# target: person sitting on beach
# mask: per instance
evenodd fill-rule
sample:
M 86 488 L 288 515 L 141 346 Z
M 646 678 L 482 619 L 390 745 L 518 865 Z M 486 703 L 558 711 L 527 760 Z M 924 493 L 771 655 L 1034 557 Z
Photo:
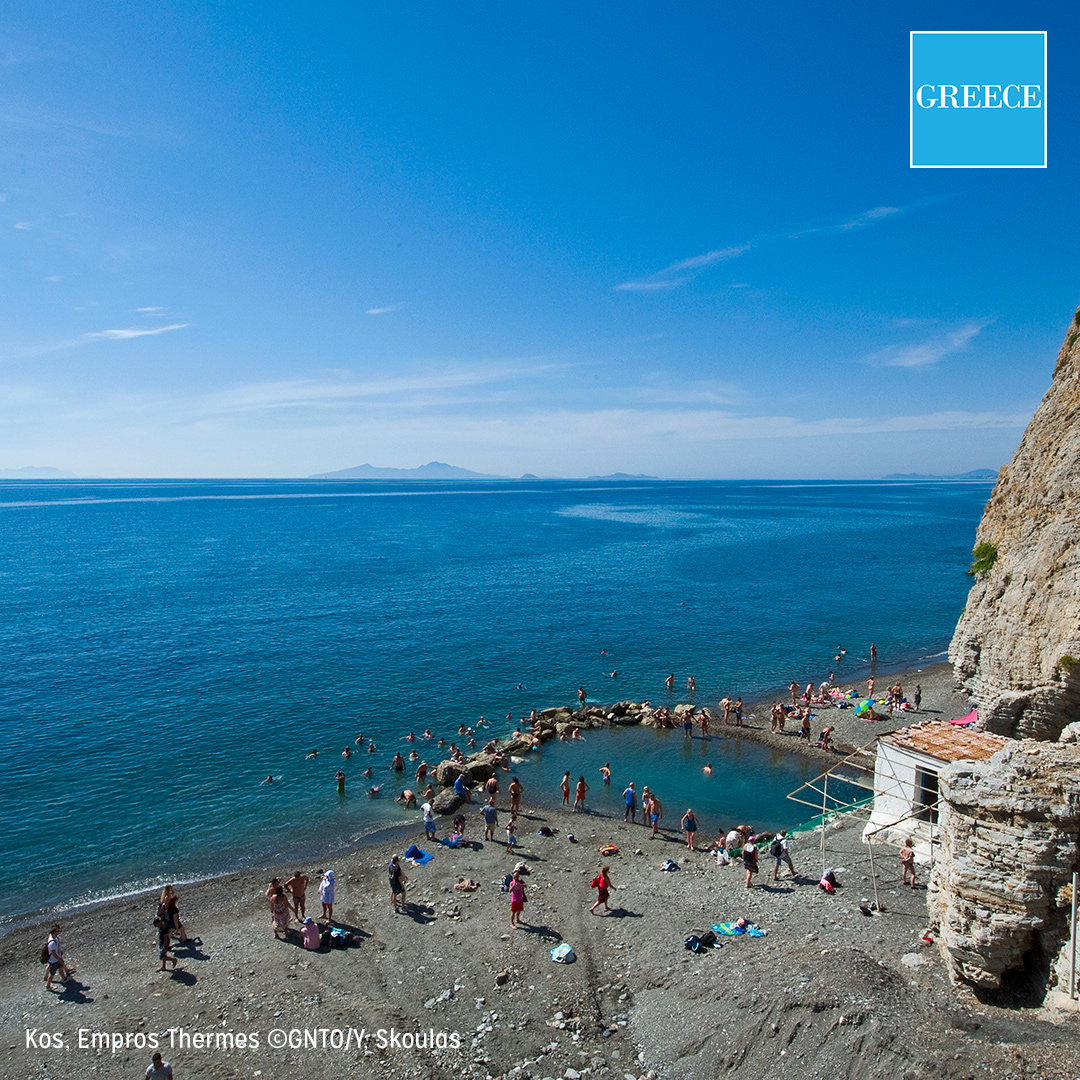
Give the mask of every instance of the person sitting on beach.
M 466 819 L 464 815 L 459 812 L 452 821 L 452 831 L 456 831 L 459 839 L 463 839 L 466 823 Z
M 457 795 L 463 798 L 465 802 L 472 803 L 471 794 L 470 790 L 463 774 L 459 774 L 455 780 L 453 785 L 453 789 Z
M 480 883 L 474 879 L 466 877 L 461 877 L 457 883 L 452 888 L 462 891 L 471 892 L 476 890 L 480 887 Z
M 321 945 L 321 937 L 320 930 L 317 923 L 310 917 L 306 917 L 303 921 L 300 930 L 301 942 L 303 947 L 307 950 L 315 951 L 319 949 Z

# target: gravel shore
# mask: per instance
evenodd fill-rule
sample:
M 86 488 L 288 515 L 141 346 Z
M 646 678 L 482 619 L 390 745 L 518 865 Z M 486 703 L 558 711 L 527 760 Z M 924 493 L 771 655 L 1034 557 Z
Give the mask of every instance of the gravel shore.
M 0 943 L 0 1076 L 7 1078 L 140 1077 L 150 1062 L 153 1035 L 178 1077 L 357 1076 L 564 1078 L 819 1077 L 1041 1077 L 1074 1080 L 1080 1068 L 1076 1017 L 1054 1026 L 1046 1011 L 978 1000 L 949 986 L 935 947 L 925 942 L 926 892 L 900 887 L 894 858 L 878 869 L 881 913 L 862 914 L 859 901 L 875 897 L 858 817 L 845 818 L 821 832 L 802 835 L 792 844 L 797 876 L 772 881 L 772 861 L 763 850 L 755 888 L 746 889 L 742 869 L 687 850 L 683 838 L 671 829 L 650 840 L 646 829 L 608 817 L 529 805 L 527 793 L 517 852 L 488 841 L 473 810 L 461 850 L 431 844 L 412 828 L 337 858 L 336 922 L 354 929 L 358 945 L 310 952 L 272 934 L 264 893 L 270 876 L 294 872 L 296 865 L 231 875 L 180 889 L 181 913 L 194 944 L 176 947 L 177 970 L 156 973 L 155 896 L 124 900 L 64 918 L 62 938 L 77 973 L 61 992 L 46 992 L 37 958 L 45 927 L 12 930 Z M 968 709 L 946 666 L 920 671 L 924 708 L 892 725 Z M 415 842 L 436 857 L 424 867 L 405 864 L 409 885 L 405 912 L 392 912 L 386 870 L 389 857 Z M 742 917 L 768 931 L 766 936 L 723 938 L 723 948 L 695 956 L 682 946 L 689 933 Z M 529 867 L 523 929 L 511 929 L 508 897 L 499 884 L 519 860 Z M 590 881 L 605 861 L 616 886 L 609 914 L 590 915 Z M 889 725 L 864 724 L 837 710 L 837 735 L 859 745 Z M 794 736 L 769 736 L 767 704 L 739 734 L 796 749 Z M 816 885 L 824 864 L 835 868 L 841 887 L 831 896 Z M 576 963 L 554 964 L 550 951 L 564 941 L 574 949 Z M 316 884 L 323 867 L 310 866 L 309 913 L 318 913 Z M 481 882 L 475 893 L 452 888 L 463 875 Z M 670 827 L 682 811 L 667 793 Z M 604 859 L 597 848 L 617 844 L 620 853 Z M 659 868 L 669 857 L 681 867 L 672 873 Z

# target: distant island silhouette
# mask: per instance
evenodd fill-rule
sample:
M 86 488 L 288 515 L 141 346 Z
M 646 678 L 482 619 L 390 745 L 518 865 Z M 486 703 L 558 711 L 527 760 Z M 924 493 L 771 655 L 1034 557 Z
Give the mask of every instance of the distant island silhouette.
M 28 466 L 16 469 L 0 469 L 0 479 L 26 479 L 30 480 L 47 479 L 59 479 L 78 478 L 77 474 L 53 467 L 36 467 Z
M 895 480 L 927 480 L 931 479 L 954 480 L 972 480 L 995 479 L 997 475 L 997 470 L 987 469 L 976 469 L 964 473 L 943 475 L 911 473 L 905 474 L 896 473 L 887 475 L 882 479 Z
M 445 463 L 434 461 L 420 467 L 403 469 L 388 467 L 376 467 L 366 463 L 352 468 L 308 476 L 311 479 L 463 479 L 472 480 L 509 479 L 509 477 L 481 473 Z

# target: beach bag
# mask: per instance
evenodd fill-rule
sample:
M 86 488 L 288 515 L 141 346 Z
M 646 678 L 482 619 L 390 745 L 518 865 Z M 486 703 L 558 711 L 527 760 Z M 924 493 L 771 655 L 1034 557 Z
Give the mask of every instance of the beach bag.
M 349 944 L 349 936 L 345 931 L 335 928 L 330 930 L 330 947 L 341 949 L 347 948 Z
M 679 865 L 670 859 L 666 859 L 660 867 L 661 871 L 677 871 L 680 869 Z
M 42 964 L 48 963 L 49 959 L 49 952 L 48 941 L 42 947 L 39 954 L 39 959 Z
M 779 858 L 782 853 L 782 842 L 778 836 L 771 842 L 769 850 L 770 855 L 775 858 Z

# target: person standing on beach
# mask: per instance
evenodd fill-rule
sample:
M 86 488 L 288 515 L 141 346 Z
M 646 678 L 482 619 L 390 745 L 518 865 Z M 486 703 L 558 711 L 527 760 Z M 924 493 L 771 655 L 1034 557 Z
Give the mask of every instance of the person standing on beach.
M 916 886 L 915 852 L 912 838 L 908 837 L 899 851 L 899 856 L 902 872 L 901 884 L 906 886 L 910 875 L 910 885 L 913 890 Z
M 283 933 L 287 939 L 290 923 L 291 909 L 283 886 L 277 885 L 270 900 L 271 920 L 275 938 L 279 940 Z
M 870 660 L 871 664 L 876 664 L 878 657 L 877 648 L 875 643 L 872 643 L 870 647 Z
M 494 841 L 495 837 L 494 831 L 498 823 L 498 813 L 493 796 L 488 804 L 482 807 L 481 811 L 485 824 L 485 834 L 484 839 Z
M 427 840 L 434 840 L 436 833 L 436 826 L 434 809 L 429 798 L 422 806 L 421 810 L 424 822 L 425 833 Z
M 187 943 L 188 937 L 183 924 L 180 919 L 178 908 L 178 898 L 172 885 L 166 885 L 161 894 L 159 902 L 158 916 L 164 921 L 171 933 L 178 934 L 182 943 Z
M 521 924 L 521 917 L 526 899 L 525 886 L 521 879 L 519 871 L 515 870 L 512 875 L 509 889 L 511 904 L 511 928 L 519 928 Z
M 516 818 L 512 815 L 505 828 L 507 836 L 506 846 L 508 852 L 513 853 L 514 849 L 517 844 L 516 829 Z
M 629 821 L 636 824 L 637 797 L 634 787 L 634 782 L 630 782 L 628 786 L 623 793 L 625 805 L 624 816 L 624 822 Z
M 746 888 L 749 889 L 753 887 L 752 876 L 758 872 L 758 854 L 757 849 L 754 843 L 754 836 L 750 835 L 743 847 L 742 853 L 744 868 L 746 872 Z
M 169 925 L 159 916 L 154 919 L 154 925 L 157 929 L 159 956 L 160 965 L 157 971 L 162 972 L 166 970 L 166 964 L 171 962 L 174 970 L 177 965 L 177 959 L 170 954 L 171 937 Z
M 799 685 L 794 679 L 789 686 L 792 697 L 792 707 L 797 706 L 797 700 L 799 689 Z
M 913 694 L 914 711 L 919 711 L 921 704 L 921 684 L 916 684 Z
M 301 871 L 296 871 L 293 876 L 285 882 L 284 887 L 292 894 L 294 912 L 298 920 L 303 923 L 305 916 L 306 891 L 310 878 Z
M 400 866 L 399 856 L 395 854 L 392 858 L 389 868 L 389 882 L 391 890 L 391 907 L 394 912 L 400 911 L 405 895 L 405 887 L 408 880 Z
M 770 844 L 770 853 L 774 859 L 774 881 L 778 880 L 781 864 L 786 862 L 789 868 L 790 874 L 793 879 L 796 875 L 790 854 L 786 830 L 781 830 Z
M 648 807 L 648 811 L 649 822 L 652 828 L 650 838 L 656 837 L 663 811 L 661 802 L 655 794 L 650 793 Z
M 576 788 L 573 812 L 584 812 L 585 808 L 585 799 L 586 793 L 589 788 L 583 776 L 580 776 Z
M 610 892 L 615 891 L 615 887 L 612 883 L 609 872 L 609 866 L 604 865 L 589 886 L 598 890 L 598 897 L 595 903 L 590 907 L 590 914 L 594 913 L 602 903 L 606 912 L 611 910 L 608 904 Z
M 689 807 L 686 813 L 681 820 L 680 826 L 686 837 L 686 845 L 689 851 L 695 851 L 694 843 L 696 832 L 698 828 L 698 822 L 692 810 Z
M 703 707 L 699 719 L 699 723 L 702 741 L 708 741 L 709 733 L 709 714 Z
M 335 896 L 335 878 L 333 870 L 327 869 L 324 874 L 319 886 L 319 891 L 322 908 L 322 918 L 332 921 Z
M 571 783 L 569 769 L 564 775 L 561 782 L 562 800 L 562 806 L 570 805 L 570 793 Z
M 517 815 L 520 811 L 520 802 L 523 791 L 523 787 L 516 776 L 513 776 L 510 784 L 508 788 L 508 793 L 510 797 L 510 811 L 511 815 Z
M 63 958 L 63 948 L 59 938 L 60 930 L 60 923 L 54 923 L 46 940 L 45 952 L 48 966 L 44 979 L 46 988 L 51 990 L 53 978 L 59 975 L 61 982 L 65 982 L 74 973 L 74 969 L 69 969 L 66 965 Z M 166 930 L 166 940 L 168 935 Z
M 743 703 L 743 699 L 739 695 L 733 704 L 733 710 L 735 714 L 736 724 L 737 726 L 742 727 L 744 722 Z
M 683 716 L 683 722 L 684 740 L 692 740 L 693 718 L 692 712 L 687 711 Z

